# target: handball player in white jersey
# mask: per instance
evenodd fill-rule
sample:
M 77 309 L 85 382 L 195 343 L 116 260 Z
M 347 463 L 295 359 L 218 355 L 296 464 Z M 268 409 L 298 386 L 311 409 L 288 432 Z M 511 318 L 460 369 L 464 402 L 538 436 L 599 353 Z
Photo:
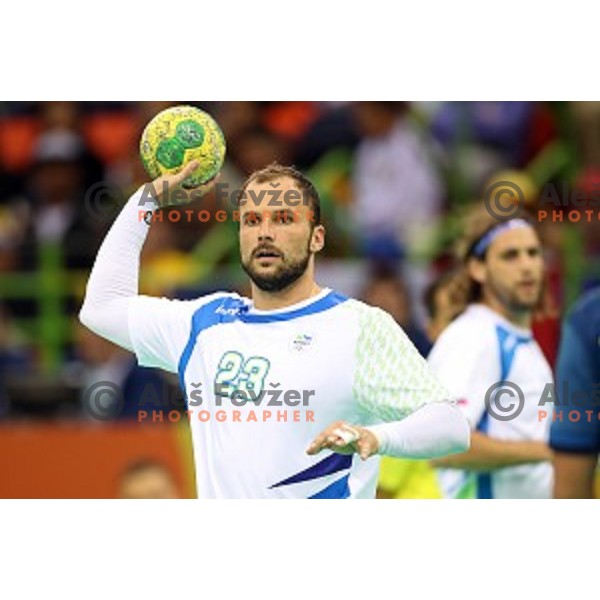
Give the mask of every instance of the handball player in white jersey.
M 540 304 L 543 289 L 544 267 L 541 244 L 535 229 L 528 220 L 518 218 L 500 222 L 482 209 L 471 212 L 459 249 L 459 256 L 465 265 L 454 288 L 456 304 L 464 304 L 465 310 L 441 333 L 428 358 L 429 364 L 455 397 L 472 427 L 471 446 L 468 452 L 437 460 L 440 484 L 445 496 L 456 498 L 548 498 L 552 495 L 551 451 L 548 446 L 551 410 L 539 403 L 553 381 L 550 367 L 531 331 L 533 312 Z M 539 414 L 542 409 L 547 413 L 543 419 Z
M 139 256 L 152 219 L 140 217 L 149 205 L 140 206 L 144 187 L 130 198 L 104 240 L 89 280 L 79 319 L 93 331 L 136 354 L 139 364 L 177 373 L 188 404 L 199 498 L 374 498 L 380 455 L 431 459 L 468 449 L 470 432 L 466 419 L 404 333 L 389 314 L 320 286 L 315 280 L 315 255 L 325 247 L 325 231 L 320 222 L 319 195 L 310 181 L 293 168 L 273 165 L 251 175 L 245 184 L 239 207 L 239 240 L 242 265 L 251 280 L 251 299 L 226 291 L 184 301 L 138 295 Z M 197 166 L 193 161 L 180 174 L 153 181 L 154 211 L 170 204 L 163 190 L 174 190 Z M 281 198 L 294 198 L 293 203 L 268 206 L 275 189 Z

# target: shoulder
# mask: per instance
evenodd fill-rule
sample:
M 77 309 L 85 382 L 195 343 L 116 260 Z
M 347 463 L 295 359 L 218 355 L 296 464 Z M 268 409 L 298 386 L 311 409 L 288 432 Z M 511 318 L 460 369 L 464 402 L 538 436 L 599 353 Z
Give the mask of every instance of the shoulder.
M 250 300 L 234 292 L 218 292 L 187 301 L 182 301 L 186 315 L 195 319 L 223 321 L 223 317 L 234 317 L 242 310 L 250 305 Z
M 221 306 L 228 307 L 236 303 L 242 303 L 246 300 L 235 293 L 227 292 L 218 292 L 191 299 L 172 299 L 164 297 L 156 297 L 140 295 L 131 299 L 129 307 L 130 313 L 134 319 L 155 322 L 165 321 L 166 323 L 183 322 L 188 323 L 190 319 L 200 312 L 215 310 Z
M 219 291 L 217 292 L 201 296 L 191 299 L 175 300 L 180 306 L 185 307 L 192 311 L 195 311 L 206 306 L 217 306 L 221 305 L 226 306 L 234 305 L 242 303 L 246 304 L 249 300 L 234 292 Z
M 389 313 L 377 307 L 368 304 L 360 300 L 353 298 L 347 298 L 343 305 L 348 310 L 354 313 L 361 318 L 378 319 L 386 319 L 388 318 L 393 319 Z
M 600 312 L 600 286 L 583 294 L 575 304 L 571 311 L 571 314 L 578 314 L 584 311 L 591 310 L 596 312 Z
M 384 310 L 356 299 L 349 298 L 343 305 L 347 311 L 353 314 L 358 320 L 361 330 L 372 331 L 378 328 L 392 328 L 402 330 L 400 326 L 390 314 Z
M 471 372 L 480 368 L 484 365 L 489 368 L 498 364 L 498 346 L 496 324 L 492 316 L 469 307 L 454 320 L 441 334 L 436 341 L 427 358 L 430 365 L 436 369 L 443 369 L 447 371 L 458 369 Z
M 570 326 L 582 334 L 591 333 L 600 334 L 600 288 L 589 291 L 581 297 L 572 308 L 567 317 L 566 322 Z
M 221 306 L 224 307 L 238 307 L 244 305 L 249 305 L 251 301 L 247 298 L 239 295 L 239 293 L 223 291 L 219 291 L 214 293 L 200 297 L 190 301 L 192 306 L 197 309 L 209 305 L 217 307 Z
M 486 347 L 496 339 L 496 322 L 490 315 L 474 306 L 470 306 L 445 328 L 439 337 L 434 346 L 444 346 L 450 343 L 454 346 L 458 345 L 462 347 L 477 348 Z
M 385 353 L 399 352 L 403 353 L 414 347 L 407 334 L 391 314 L 380 308 L 372 306 L 357 300 L 348 300 L 347 309 L 353 313 L 358 333 L 358 345 L 369 352 Z

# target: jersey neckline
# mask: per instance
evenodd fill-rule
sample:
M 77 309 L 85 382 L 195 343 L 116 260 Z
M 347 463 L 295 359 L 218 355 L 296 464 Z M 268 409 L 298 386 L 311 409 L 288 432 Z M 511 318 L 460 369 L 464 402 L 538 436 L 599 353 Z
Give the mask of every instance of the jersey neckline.
M 468 308 L 468 312 L 475 313 L 484 314 L 494 319 L 496 323 L 500 324 L 511 331 L 518 335 L 531 339 L 533 338 L 532 331 L 530 328 L 526 328 L 520 327 L 514 324 L 494 310 L 486 305 L 481 303 L 477 303 L 475 304 L 471 304 Z
M 261 310 L 254 308 L 253 301 L 249 299 L 247 314 L 252 315 L 273 315 L 284 314 L 304 308 L 313 304 L 323 299 L 333 291 L 329 288 L 325 287 L 317 294 L 299 302 L 279 309 L 265 310 Z

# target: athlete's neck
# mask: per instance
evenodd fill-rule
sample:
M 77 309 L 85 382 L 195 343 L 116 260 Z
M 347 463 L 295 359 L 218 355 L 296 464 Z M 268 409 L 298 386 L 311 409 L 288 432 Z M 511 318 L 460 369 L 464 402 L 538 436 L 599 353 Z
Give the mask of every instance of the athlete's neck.
M 514 325 L 521 328 L 527 329 L 531 329 L 532 323 L 532 311 L 528 309 L 512 310 L 501 302 L 495 297 L 491 295 L 486 295 L 482 301 L 483 304 L 497 313 Z
M 321 289 L 311 276 L 306 273 L 288 287 L 278 292 L 269 292 L 261 290 L 252 282 L 252 296 L 254 308 L 261 310 L 275 310 L 287 307 L 298 303 L 308 299 L 320 293 Z

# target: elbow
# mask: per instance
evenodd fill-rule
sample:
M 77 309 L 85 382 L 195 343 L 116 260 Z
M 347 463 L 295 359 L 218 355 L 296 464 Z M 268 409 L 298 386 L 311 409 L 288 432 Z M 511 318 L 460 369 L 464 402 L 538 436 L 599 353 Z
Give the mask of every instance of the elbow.
M 459 409 L 453 406 L 451 408 L 453 414 L 452 419 L 453 423 L 451 429 L 452 433 L 451 440 L 451 448 L 448 454 L 453 454 L 466 452 L 470 449 L 471 434 L 471 430 L 469 422 Z
M 79 322 L 85 326 L 85 327 L 90 328 L 91 318 L 91 312 L 88 305 L 84 299 L 84 302 L 80 309 L 78 314 L 78 318 Z
M 98 327 L 96 315 L 96 311 L 94 311 L 88 302 L 84 300 L 84 303 L 79 311 L 78 316 L 79 322 L 87 328 L 96 333 L 98 329 Z
M 456 449 L 453 453 L 460 453 L 467 452 L 470 448 L 471 435 L 471 431 L 468 423 L 465 418 L 465 426 L 464 430 L 458 438 L 457 441 Z

